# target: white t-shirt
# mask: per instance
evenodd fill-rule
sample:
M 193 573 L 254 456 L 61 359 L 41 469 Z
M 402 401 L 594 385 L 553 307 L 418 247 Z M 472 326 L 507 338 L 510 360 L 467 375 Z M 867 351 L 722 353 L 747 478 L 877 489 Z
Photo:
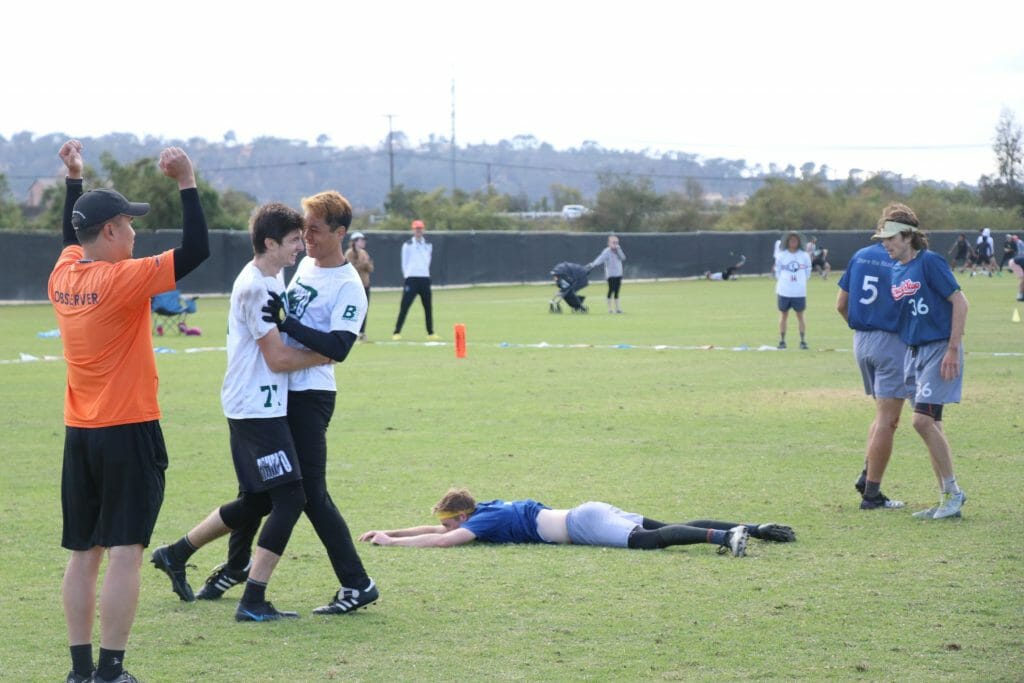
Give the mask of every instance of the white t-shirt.
M 268 418 L 286 416 L 287 409 L 288 373 L 276 373 L 270 369 L 261 353 L 257 341 L 276 328 L 273 323 L 262 320 L 262 309 L 268 300 L 270 291 L 282 294 L 284 290 L 283 276 L 267 277 L 250 261 L 235 279 L 231 292 L 227 342 L 227 367 L 221 393 L 222 408 L 226 417 L 233 419 Z
M 297 318 L 304 325 L 322 332 L 345 331 L 358 334 L 367 310 L 367 298 L 358 272 L 350 263 L 337 267 L 322 268 L 316 265 L 314 258 L 304 257 L 299 263 L 288 288 L 288 308 L 290 316 Z M 315 366 L 292 372 L 289 378 L 290 391 L 319 390 L 337 391 L 333 364 Z M 305 349 L 300 343 L 286 336 L 286 344 Z
M 776 252 L 776 258 L 775 262 L 777 275 L 776 295 L 793 298 L 798 297 L 807 297 L 807 283 L 811 268 L 811 259 L 806 251 L 798 250 L 794 253 L 786 249 L 782 249 Z

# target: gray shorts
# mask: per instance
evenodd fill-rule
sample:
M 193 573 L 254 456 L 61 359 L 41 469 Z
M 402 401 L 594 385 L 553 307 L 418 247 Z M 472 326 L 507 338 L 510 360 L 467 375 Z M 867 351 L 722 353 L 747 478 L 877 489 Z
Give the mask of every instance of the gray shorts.
M 640 514 L 625 512 L 609 504 L 601 502 L 587 502 L 569 510 L 566 521 L 570 542 L 574 544 L 627 548 L 629 535 L 636 527 L 642 525 L 643 518 Z
M 950 382 L 941 378 L 941 362 L 948 344 L 946 339 L 916 347 L 909 347 L 905 356 L 904 371 L 908 386 L 916 387 L 913 401 L 915 405 L 919 403 L 941 405 L 960 402 L 964 367 L 964 353 L 962 345 L 959 351 L 960 374 Z
M 853 348 L 855 357 L 862 376 L 866 394 L 876 398 L 908 399 L 913 396 L 914 387 L 905 383 L 904 363 L 907 348 L 896 333 L 878 330 L 872 331 L 857 330 L 854 334 Z

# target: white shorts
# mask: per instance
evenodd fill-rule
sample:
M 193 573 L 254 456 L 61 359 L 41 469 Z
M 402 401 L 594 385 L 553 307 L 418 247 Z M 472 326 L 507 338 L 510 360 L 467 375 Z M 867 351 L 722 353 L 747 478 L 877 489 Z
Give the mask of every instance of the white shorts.
M 609 504 L 601 502 L 587 502 L 569 510 L 566 521 L 570 542 L 574 544 L 627 548 L 629 536 L 635 528 L 642 525 L 643 519 L 642 515 L 623 511 Z

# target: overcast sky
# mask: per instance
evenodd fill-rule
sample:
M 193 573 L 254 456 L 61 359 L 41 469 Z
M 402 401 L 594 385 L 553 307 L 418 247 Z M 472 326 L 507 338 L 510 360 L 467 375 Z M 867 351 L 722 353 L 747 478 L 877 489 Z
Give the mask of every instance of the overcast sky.
M 324 133 L 334 146 L 375 145 L 387 138 L 388 119 L 414 143 L 451 134 L 454 81 L 455 138 L 459 146 L 529 135 L 564 150 L 591 140 L 608 149 L 670 151 L 799 167 L 808 160 L 831 167 L 831 177 L 845 177 L 851 168 L 970 183 L 996 170 L 992 142 L 1001 111 L 1009 108 L 1024 125 L 1024 2 L 984 0 L 950 3 L 863 0 L 859 2 L 643 2 L 537 0 L 339 2 L 306 0 L 230 2 L 115 0 L 29 2 L 17 0 L 2 5 L 3 104 L 0 108 L 0 136 L 23 132 L 97 136 L 112 132 L 220 141 L 229 130 L 242 142 L 262 135 L 314 141 Z

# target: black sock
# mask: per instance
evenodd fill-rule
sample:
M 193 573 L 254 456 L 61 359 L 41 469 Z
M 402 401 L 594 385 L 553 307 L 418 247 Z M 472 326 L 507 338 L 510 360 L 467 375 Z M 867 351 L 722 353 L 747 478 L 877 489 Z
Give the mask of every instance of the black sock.
M 197 548 L 190 543 L 186 535 L 170 546 L 169 551 L 173 558 L 178 560 L 184 563 L 196 552 Z
M 866 479 L 865 484 L 865 488 L 863 497 L 867 499 L 874 498 L 880 495 L 880 482 L 874 482 Z
M 94 666 L 92 656 L 92 643 L 70 646 L 70 651 L 72 662 L 72 667 L 75 673 L 81 676 L 87 677 L 91 675 L 95 667 Z
M 246 581 L 245 588 L 241 601 L 251 604 L 264 602 L 266 599 L 265 595 L 267 584 L 255 580 L 251 578 Z
M 99 651 L 99 660 L 97 668 L 97 673 L 102 679 L 111 680 L 117 678 L 123 671 L 123 665 L 124 651 L 120 651 L 108 650 L 101 647 Z

